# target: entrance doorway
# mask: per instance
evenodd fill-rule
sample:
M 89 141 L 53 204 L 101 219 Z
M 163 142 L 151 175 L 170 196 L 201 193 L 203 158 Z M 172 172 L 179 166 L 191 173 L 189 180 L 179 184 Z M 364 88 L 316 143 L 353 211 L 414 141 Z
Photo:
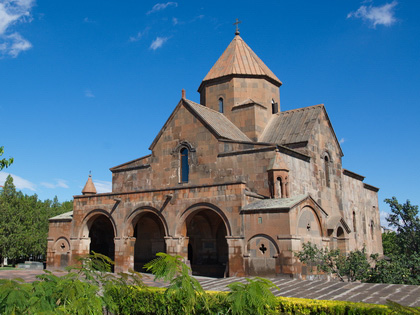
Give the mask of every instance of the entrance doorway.
M 228 246 L 226 238 L 227 234 L 226 227 L 222 218 L 215 212 L 211 210 L 199 210 L 188 217 L 186 222 L 187 236 L 189 238 L 188 251 L 188 258 L 190 261 L 193 275 L 198 275 L 216 277 L 223 277 L 227 274 L 228 258 Z
M 115 256 L 114 231 L 112 224 L 108 218 L 103 215 L 98 215 L 94 220 L 91 226 L 89 231 L 90 243 L 90 253 L 94 252 L 99 253 L 108 257 L 114 261 Z
M 148 262 L 156 258 L 156 254 L 159 252 L 166 252 L 165 238 L 165 232 L 163 224 L 156 214 L 148 212 L 140 214 L 134 222 L 134 237 L 136 238 L 134 252 L 134 271 L 144 271 L 143 266 Z

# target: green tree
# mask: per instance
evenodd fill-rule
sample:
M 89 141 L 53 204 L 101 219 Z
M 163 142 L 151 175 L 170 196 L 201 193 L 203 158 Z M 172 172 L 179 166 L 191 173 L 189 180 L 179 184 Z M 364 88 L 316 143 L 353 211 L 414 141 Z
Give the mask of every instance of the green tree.
M 4 186 L 0 191 L 0 260 L 2 264 L 4 256 L 13 261 L 31 258 L 34 259 L 45 257 L 47 243 L 48 227 L 48 219 L 58 214 L 72 210 L 72 202 L 59 203 L 56 196 L 52 202 L 51 200 L 41 201 L 36 194 L 29 196 L 17 190 L 13 183 L 13 178 L 9 175 L 6 180 Z
M 382 234 L 382 239 L 383 251 L 384 255 L 395 255 L 399 254 L 400 250 L 396 240 L 397 236 L 396 232 L 394 231 L 390 231 L 392 232 L 387 232 Z
M 13 158 L 12 157 L 8 159 L 5 158 L 1 159 L 0 160 L 0 171 L 5 168 L 9 167 L 13 162 Z M 2 145 L 0 148 L 0 158 L 4 153 L 4 148 Z
M 363 281 L 369 279 L 370 266 L 365 249 L 353 251 L 348 254 L 341 253 L 338 249 L 319 248 L 314 244 L 309 242 L 303 244 L 303 250 L 294 254 L 299 258 L 299 260 L 311 267 L 315 266 L 318 271 L 334 274 L 342 281 L 347 281 L 351 282 L 360 280 Z
M 416 254 L 416 255 L 420 253 L 420 220 L 418 216 L 418 205 L 412 205 L 408 199 L 404 204 L 399 204 L 395 196 L 390 199 L 385 199 L 385 201 L 390 207 L 391 213 L 387 219 L 389 226 L 394 227 L 396 230 L 395 240 L 400 250 L 398 254 L 405 254 L 409 255 Z

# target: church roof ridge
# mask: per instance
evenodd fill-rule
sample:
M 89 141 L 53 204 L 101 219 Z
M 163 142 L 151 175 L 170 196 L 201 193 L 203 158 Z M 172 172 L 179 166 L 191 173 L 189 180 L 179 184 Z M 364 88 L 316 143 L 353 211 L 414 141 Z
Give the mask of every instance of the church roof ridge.
M 280 112 L 279 114 L 287 114 L 295 112 L 311 110 L 318 108 L 323 108 L 325 107 L 323 103 L 319 104 L 303 107 Z
M 275 82 L 279 87 L 282 83 L 277 77 L 251 49 L 240 36 L 241 35 L 237 34 L 204 78 L 203 82 L 231 75 L 237 75 L 264 76 Z
M 251 142 L 251 140 L 234 124 L 226 117 L 221 113 L 209 108 L 205 106 L 194 102 L 187 99 L 182 99 L 196 114 L 200 116 L 203 121 L 216 133 L 219 137 L 232 140 L 243 141 L 247 141 Z

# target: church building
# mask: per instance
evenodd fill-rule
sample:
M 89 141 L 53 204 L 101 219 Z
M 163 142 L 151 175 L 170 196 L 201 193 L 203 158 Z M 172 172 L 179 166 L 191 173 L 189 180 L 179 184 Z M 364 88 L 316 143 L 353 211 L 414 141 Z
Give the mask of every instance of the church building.
M 74 211 L 50 219 L 48 240 L 47 267 L 51 269 L 64 267 L 75 262 L 78 257 L 93 251 L 107 255 L 115 261 L 114 271 L 142 270 L 143 265 L 154 258 L 156 253 L 161 252 L 182 256 L 194 274 L 219 277 L 253 275 L 267 276 L 282 275 L 305 277 L 307 271 L 293 254 L 306 242 L 347 252 L 365 247 L 368 253 L 382 253 L 382 246 L 377 188 L 363 182 L 365 177 L 342 167 L 343 153 L 324 105 L 322 104 L 285 111 L 280 109 L 280 80 L 247 45 L 237 31 L 232 41 L 199 85 L 200 104 L 187 99 L 183 89 L 181 99 L 149 147 L 150 154 L 111 168 L 112 176 L 112 193 L 97 193 L 90 175 L 81 195 L 74 196 Z

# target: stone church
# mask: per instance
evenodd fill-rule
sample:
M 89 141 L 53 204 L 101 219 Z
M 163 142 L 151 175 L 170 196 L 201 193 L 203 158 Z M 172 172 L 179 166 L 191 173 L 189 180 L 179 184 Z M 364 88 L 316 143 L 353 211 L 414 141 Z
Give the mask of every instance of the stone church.
M 382 253 L 382 246 L 377 192 L 378 188 L 364 183 L 364 177 L 342 167 L 343 153 L 325 108 L 323 104 L 284 111 L 280 110 L 280 80 L 246 44 L 237 31 L 232 41 L 199 85 L 200 104 L 187 99 L 183 89 L 181 99 L 149 147 L 150 154 L 111 168 L 112 176 L 112 193 L 97 193 L 90 175 L 81 195 L 74 196 L 74 211 L 50 219 L 49 228 L 47 261 L 48 269 L 60 268 L 76 262 L 77 257 L 93 251 L 105 254 L 115 261 L 115 271 L 141 270 L 144 264 L 154 258 L 157 252 L 181 255 L 191 267 L 193 274 L 211 276 L 276 275 L 305 276 L 306 270 L 293 255 L 308 241 L 324 247 L 337 248 L 345 252 L 365 247 L 368 253 Z

